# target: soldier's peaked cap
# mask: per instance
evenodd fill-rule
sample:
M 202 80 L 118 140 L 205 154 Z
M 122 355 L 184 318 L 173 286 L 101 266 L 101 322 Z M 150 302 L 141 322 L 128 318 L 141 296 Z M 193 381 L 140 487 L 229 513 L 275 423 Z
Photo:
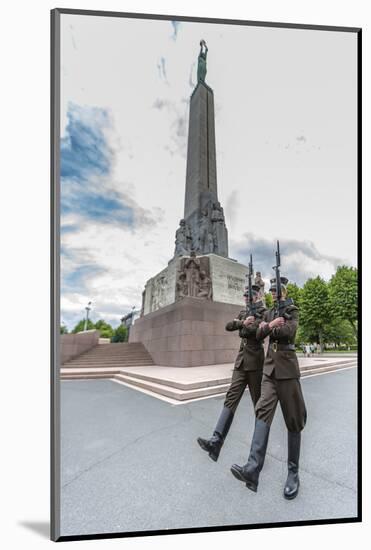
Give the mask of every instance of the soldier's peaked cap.
M 252 290 L 255 292 L 259 293 L 260 289 L 261 288 L 257 285 L 253 284 L 252 286 Z M 248 287 L 245 287 L 244 296 L 248 296 Z
M 276 278 L 272 278 L 271 280 L 270 278 L 270 290 L 275 289 L 276 289 Z M 288 278 L 280 276 L 281 285 L 287 285 L 288 281 Z

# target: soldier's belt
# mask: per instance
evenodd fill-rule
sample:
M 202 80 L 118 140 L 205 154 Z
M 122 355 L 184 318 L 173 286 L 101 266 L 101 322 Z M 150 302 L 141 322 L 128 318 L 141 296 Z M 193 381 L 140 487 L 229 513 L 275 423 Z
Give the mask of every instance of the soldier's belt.
M 245 338 L 241 338 L 243 345 L 243 346 L 247 346 L 249 348 L 253 350 L 259 350 L 263 348 L 263 345 L 257 342 L 250 342 Z
M 274 352 L 279 351 L 295 351 L 295 344 L 280 344 L 276 342 L 274 342 L 269 344 L 269 348 L 273 350 Z

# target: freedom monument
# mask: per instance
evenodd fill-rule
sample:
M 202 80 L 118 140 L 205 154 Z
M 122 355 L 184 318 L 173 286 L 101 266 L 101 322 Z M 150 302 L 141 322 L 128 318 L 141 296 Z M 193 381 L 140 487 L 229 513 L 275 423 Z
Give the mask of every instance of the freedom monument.
M 197 83 L 190 100 L 184 215 L 176 231 L 174 254 L 167 267 L 146 282 L 142 297 L 141 317 L 137 319 L 130 332 L 130 342 L 142 342 L 157 365 L 184 367 L 234 362 L 239 335 L 225 332 L 225 324 L 236 316 L 238 309 L 243 307 L 243 296 L 247 267 L 228 257 L 228 235 L 223 209 L 218 199 L 215 136 L 214 94 L 212 88 L 205 83 L 207 48 L 205 41 L 201 40 L 198 60 Z

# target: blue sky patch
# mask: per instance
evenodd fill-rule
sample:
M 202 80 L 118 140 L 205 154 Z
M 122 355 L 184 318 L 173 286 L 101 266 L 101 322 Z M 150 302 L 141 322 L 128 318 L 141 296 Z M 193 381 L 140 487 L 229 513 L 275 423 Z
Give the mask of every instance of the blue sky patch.
M 105 127 L 111 126 L 108 111 L 103 109 L 82 107 L 76 105 L 70 104 L 67 114 L 68 121 L 66 129 L 66 136 L 61 139 L 61 178 L 79 179 L 87 177 L 92 174 L 97 175 L 109 175 L 113 158 L 113 152 L 108 145 L 103 131 Z
M 105 271 L 105 269 L 94 264 L 87 264 L 78 267 L 73 271 L 63 276 L 61 283 L 61 292 L 66 293 L 70 292 L 77 293 L 86 294 L 86 280 L 95 276 Z
M 108 178 L 112 175 L 112 167 L 114 160 L 114 151 L 110 148 L 105 135 L 105 129 L 113 127 L 108 110 L 92 107 L 83 107 L 70 103 L 67 115 L 68 121 L 66 129 L 66 136 L 61 139 L 61 215 L 76 214 L 92 221 L 111 224 L 117 223 L 131 227 L 134 225 L 134 210 L 124 202 L 120 193 L 112 190 L 107 187 Z M 64 232 L 72 231 L 65 227 Z
M 112 122 L 108 111 L 100 108 L 81 106 L 70 103 L 67 115 L 67 123 L 65 135 L 61 141 L 61 296 L 71 293 L 89 296 L 89 281 L 98 275 L 107 271 L 105 268 L 93 262 L 90 258 L 86 261 L 88 250 L 67 244 L 69 236 L 82 230 L 90 224 L 118 225 L 132 229 L 136 221 L 134 208 L 126 203 L 125 196 L 112 188 L 113 168 L 115 153 L 108 142 L 106 131 L 112 129 Z M 72 262 L 73 270 L 64 270 L 64 262 Z
M 60 228 L 60 232 L 63 236 L 63 234 L 73 233 L 79 230 L 79 226 L 76 224 L 62 224 Z

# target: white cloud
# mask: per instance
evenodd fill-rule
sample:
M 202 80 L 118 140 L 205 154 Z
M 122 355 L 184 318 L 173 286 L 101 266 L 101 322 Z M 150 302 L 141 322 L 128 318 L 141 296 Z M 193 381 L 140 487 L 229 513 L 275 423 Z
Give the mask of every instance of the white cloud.
M 78 105 L 109 109 L 114 126 L 106 131 L 106 136 L 116 153 L 112 176 L 107 185 L 111 190 L 122 193 L 145 212 L 159 218 L 158 225 L 135 232 L 124 228 L 95 224 L 64 235 L 63 242 L 74 255 L 72 259 L 64 260 L 64 269 L 69 273 L 81 262 L 91 262 L 104 269 L 86 283 L 89 296 L 105 311 L 119 303 L 123 313 L 133 305 L 140 305 L 141 292 L 147 279 L 165 267 L 174 250 L 174 237 L 184 206 L 189 99 L 195 79 L 200 38 L 205 38 L 209 47 L 207 81 L 215 92 L 217 166 L 219 199 L 224 207 L 231 244 L 249 231 L 273 243 L 276 238 L 313 242 L 322 257 L 344 257 L 356 264 L 356 98 L 355 63 L 356 41 L 352 34 L 192 23 L 182 23 L 174 41 L 174 26 L 169 22 L 62 14 L 62 136 L 65 131 L 67 107 L 69 100 Z M 298 270 L 304 261 L 306 268 L 327 277 L 331 267 L 327 260 L 302 259 L 300 254 L 285 260 Z M 74 296 L 66 296 L 67 304 L 75 300 L 80 308 L 83 303 Z M 159 76 L 158 63 L 166 69 L 166 80 Z M 73 225 L 77 220 L 72 218 L 63 222 Z

